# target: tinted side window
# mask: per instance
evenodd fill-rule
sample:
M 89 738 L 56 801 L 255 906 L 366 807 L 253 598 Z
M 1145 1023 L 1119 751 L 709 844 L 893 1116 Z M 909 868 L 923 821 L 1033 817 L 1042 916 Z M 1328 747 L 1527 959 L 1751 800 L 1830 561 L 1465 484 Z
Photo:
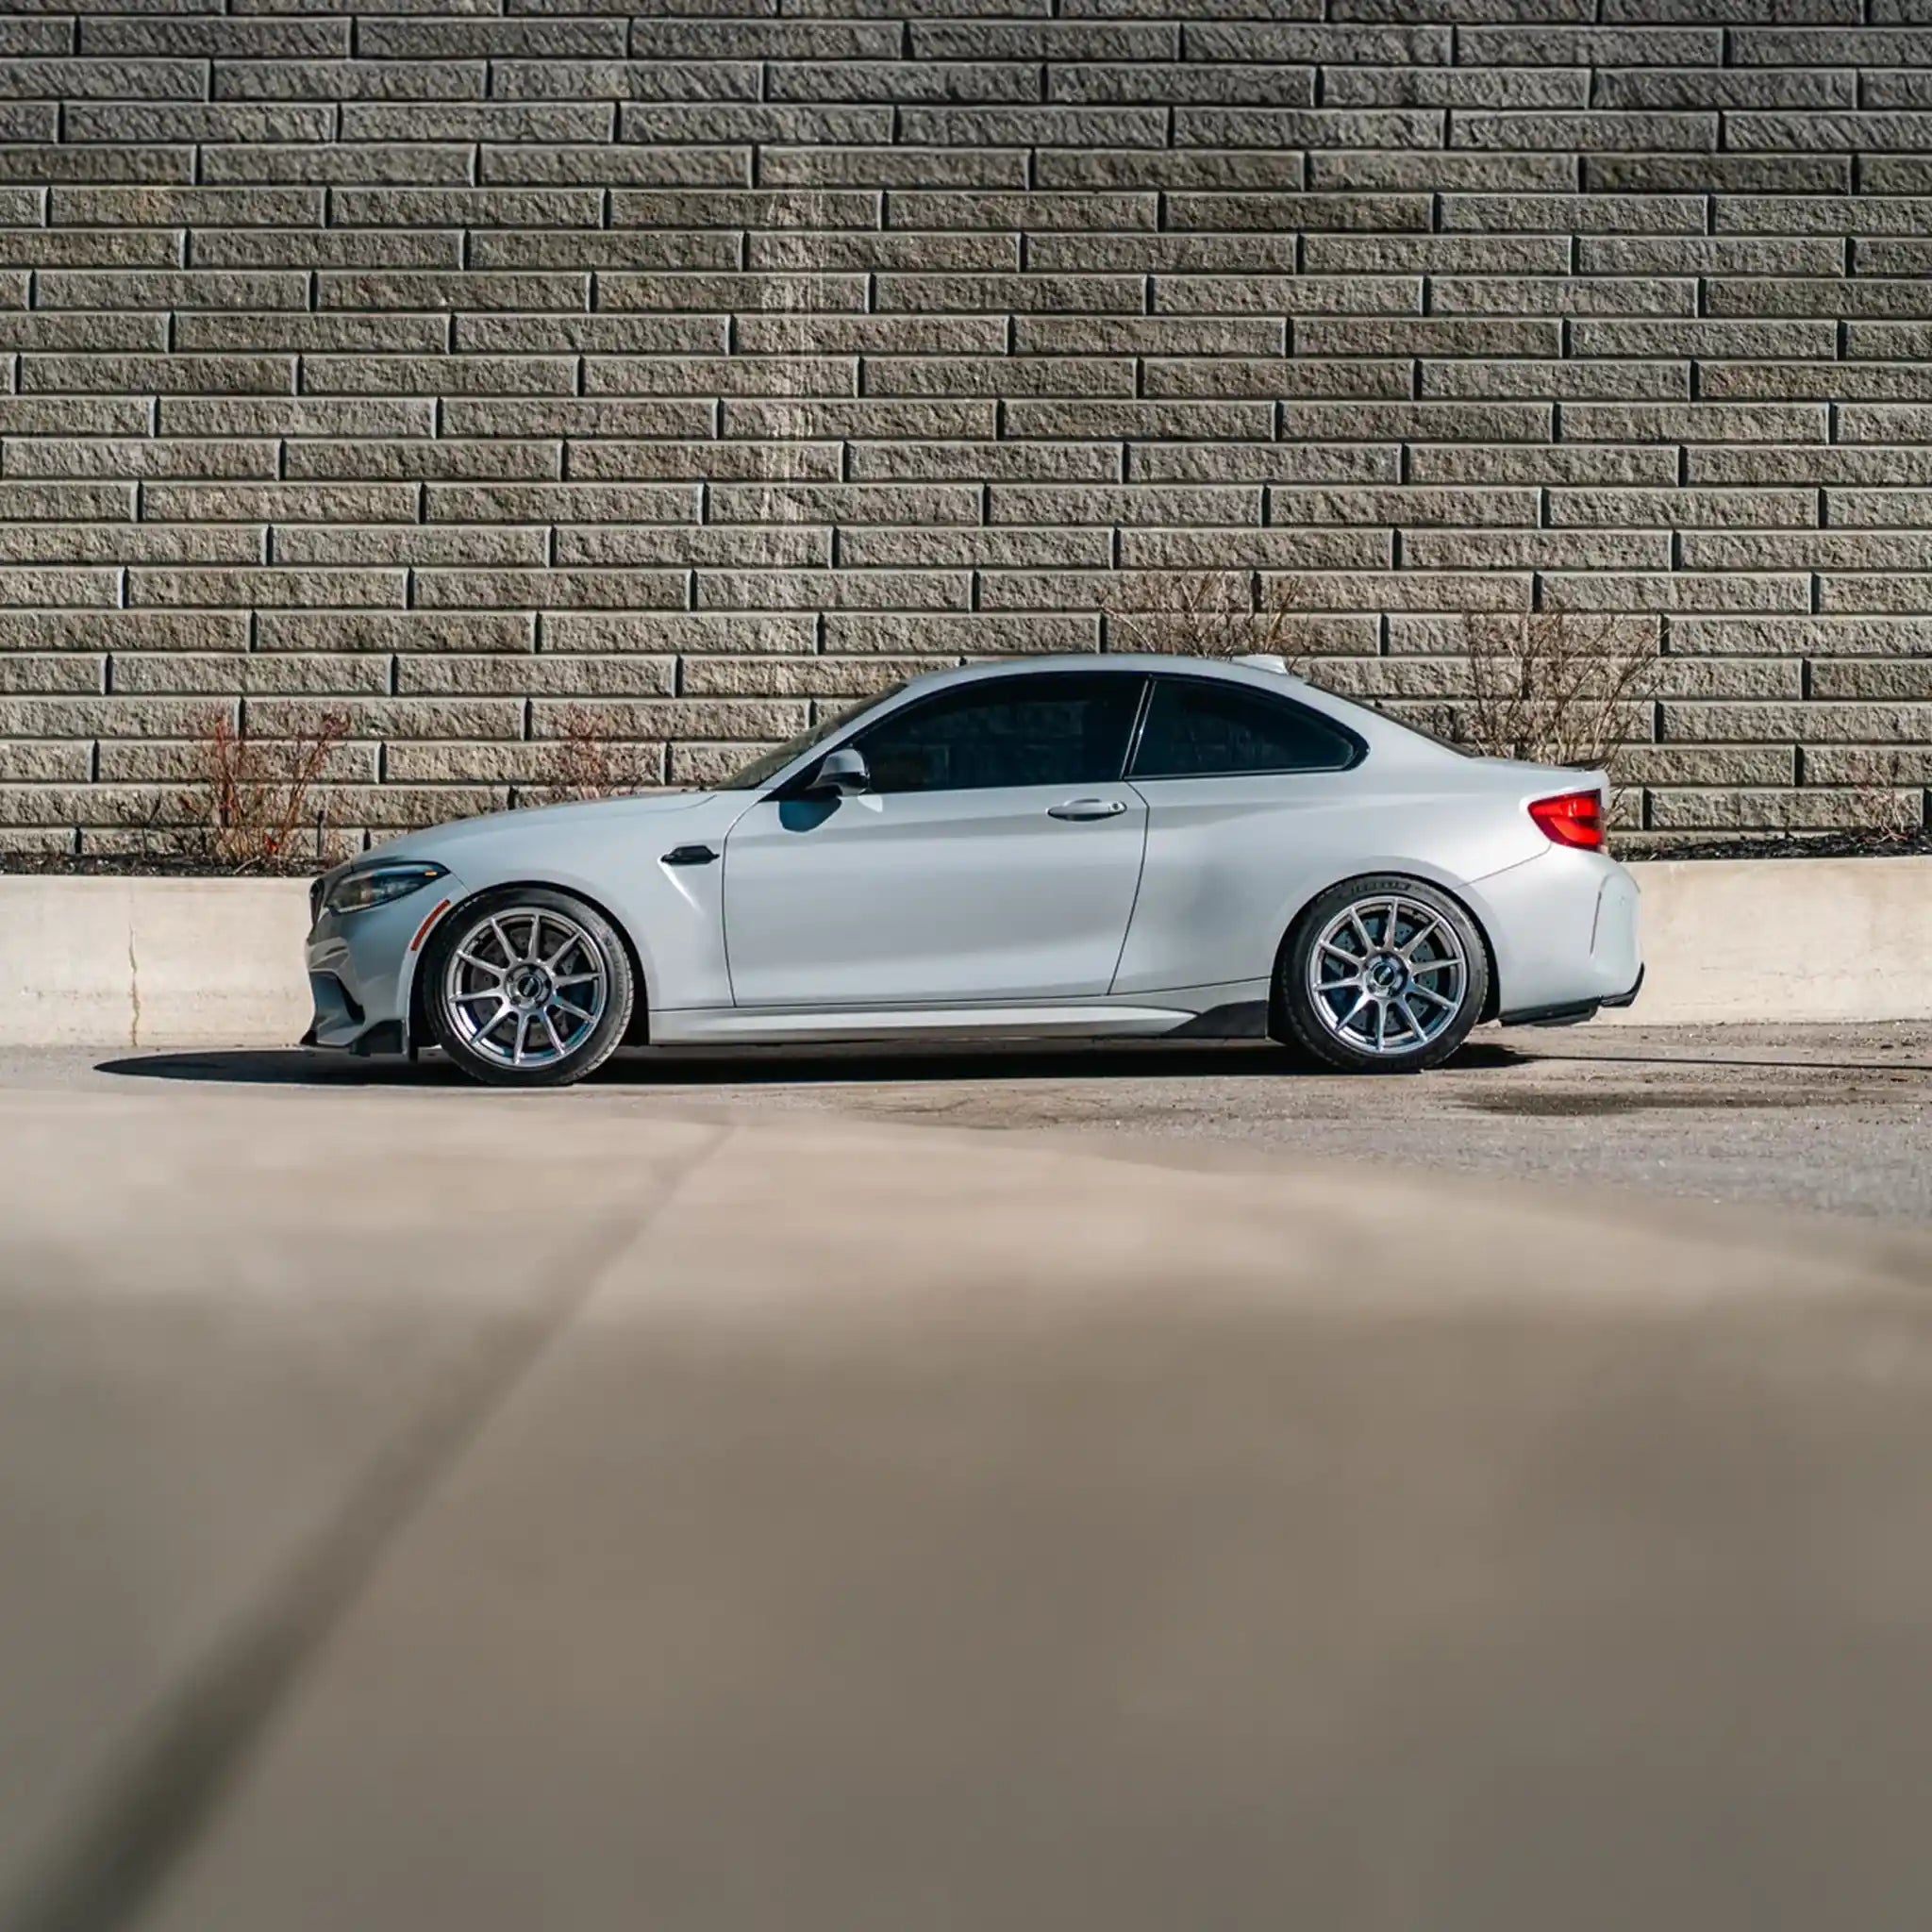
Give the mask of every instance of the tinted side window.
M 882 793 L 1064 784 L 1076 787 L 1119 780 L 1143 681 L 1137 675 L 1039 675 L 969 686 L 892 714 L 856 740 L 870 767 L 872 790 Z
M 1136 778 L 1176 777 L 1345 770 L 1356 761 L 1357 747 L 1350 738 L 1303 708 L 1257 691 L 1186 679 L 1157 678 L 1133 770 Z

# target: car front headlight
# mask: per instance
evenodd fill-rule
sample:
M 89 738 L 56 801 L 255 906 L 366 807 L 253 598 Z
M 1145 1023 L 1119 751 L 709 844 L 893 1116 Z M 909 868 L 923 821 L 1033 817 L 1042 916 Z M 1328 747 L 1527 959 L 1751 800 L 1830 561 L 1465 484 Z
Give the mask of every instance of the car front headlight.
M 325 909 L 338 914 L 360 911 L 399 899 L 445 875 L 448 869 L 429 861 L 380 865 L 344 874 L 326 892 Z

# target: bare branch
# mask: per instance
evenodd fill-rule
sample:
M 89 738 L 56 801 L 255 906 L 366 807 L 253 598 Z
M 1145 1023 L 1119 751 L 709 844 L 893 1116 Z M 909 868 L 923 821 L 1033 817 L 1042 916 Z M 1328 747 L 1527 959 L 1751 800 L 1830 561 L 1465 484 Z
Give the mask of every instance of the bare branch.
M 305 836 L 312 831 L 318 848 L 331 822 L 330 802 L 322 788 L 336 752 L 349 733 L 349 720 L 340 711 L 328 710 L 287 739 L 252 739 L 226 709 L 212 709 L 202 717 L 189 758 L 190 784 L 155 815 L 144 835 L 177 855 L 232 874 L 304 871 L 316 858 Z
M 1560 610 L 1507 613 L 1470 612 L 1462 616 L 1466 694 L 1445 707 L 1445 735 L 1478 755 L 1563 766 L 1612 769 L 1624 745 L 1650 737 L 1644 708 L 1656 688 L 1656 656 L 1645 628 L 1626 618 Z
M 1106 608 L 1108 648 L 1121 652 L 1167 654 L 1223 659 L 1256 654 L 1281 657 L 1291 670 L 1300 668 L 1312 650 L 1316 626 L 1278 584 L 1273 599 L 1264 599 L 1262 577 L 1251 570 L 1122 573 Z
M 603 708 L 580 708 L 565 713 L 559 735 L 548 743 L 541 768 L 539 790 L 544 802 L 580 802 L 628 794 L 657 783 L 656 772 L 647 769 L 644 751 L 634 741 L 624 739 L 615 715 Z
M 1896 751 L 1872 751 L 1851 754 L 1845 760 L 1848 826 L 1882 846 L 1904 843 L 1924 828 L 1924 791 L 1917 788 L 1906 790 L 1908 779 Z

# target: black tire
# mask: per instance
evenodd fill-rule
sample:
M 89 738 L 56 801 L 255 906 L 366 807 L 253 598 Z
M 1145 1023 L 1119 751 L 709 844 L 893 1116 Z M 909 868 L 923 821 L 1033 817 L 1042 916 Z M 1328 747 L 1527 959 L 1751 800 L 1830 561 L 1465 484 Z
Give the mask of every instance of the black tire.
M 605 915 L 570 892 L 529 886 L 490 893 L 458 907 L 438 928 L 425 965 L 425 1009 L 434 1041 L 467 1075 L 484 1084 L 518 1088 L 558 1088 L 576 1083 L 604 1063 L 623 1041 L 629 1027 L 636 997 L 635 974 L 624 941 Z M 530 946 L 544 953 L 571 936 L 555 980 L 512 988 L 515 954 Z M 488 1001 L 489 975 L 501 962 L 505 986 L 526 995 L 491 1024 L 480 1024 L 492 1009 Z M 567 991 L 590 1003 L 591 1019 L 575 1021 L 564 1000 Z M 525 1064 L 513 1061 L 533 1032 L 539 1039 Z M 479 989 L 468 1001 L 458 996 L 466 986 Z M 526 1016 L 530 1024 L 520 1033 L 516 1023 Z M 599 977 L 582 977 L 593 967 Z
M 1407 876 L 1381 874 L 1344 881 L 1319 896 L 1298 920 L 1281 952 L 1276 974 L 1274 1012 L 1286 1044 L 1315 1065 L 1333 1071 L 1373 1074 L 1416 1073 L 1439 1065 L 1457 1050 L 1485 1008 L 1490 990 L 1489 958 L 1484 940 L 1466 910 L 1440 889 Z M 1373 969 L 1401 990 L 1395 992 L 1361 989 L 1369 1004 L 1354 1026 L 1341 1024 L 1344 1010 L 1356 1008 L 1357 985 L 1340 978 L 1325 1002 L 1317 994 L 1310 967 L 1324 934 L 1353 908 L 1359 921 L 1348 930 L 1363 934 L 1363 981 Z M 1387 1024 L 1391 1007 L 1408 1012 L 1418 1038 L 1409 1045 L 1410 1025 L 1397 1018 L 1398 1032 L 1378 1049 L 1368 1035 L 1378 1006 Z M 1344 975 L 1353 942 L 1342 952 L 1324 951 L 1324 972 Z M 1453 1009 L 1442 1022 L 1443 988 L 1454 989 Z M 1404 947 L 1415 947 L 1419 967 L 1404 963 Z M 1392 956 L 1394 966 L 1378 964 Z

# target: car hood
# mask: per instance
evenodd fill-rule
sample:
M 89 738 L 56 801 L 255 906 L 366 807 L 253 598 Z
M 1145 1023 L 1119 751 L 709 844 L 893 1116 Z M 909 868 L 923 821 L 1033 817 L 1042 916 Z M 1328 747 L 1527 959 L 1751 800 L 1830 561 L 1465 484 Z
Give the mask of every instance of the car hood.
M 376 861 L 417 859 L 444 863 L 459 871 L 462 858 L 492 845 L 557 833 L 567 835 L 575 827 L 608 829 L 631 820 L 661 817 L 694 810 L 724 796 L 709 791 L 688 791 L 609 798 L 497 812 L 402 835 L 353 861 L 358 866 Z

